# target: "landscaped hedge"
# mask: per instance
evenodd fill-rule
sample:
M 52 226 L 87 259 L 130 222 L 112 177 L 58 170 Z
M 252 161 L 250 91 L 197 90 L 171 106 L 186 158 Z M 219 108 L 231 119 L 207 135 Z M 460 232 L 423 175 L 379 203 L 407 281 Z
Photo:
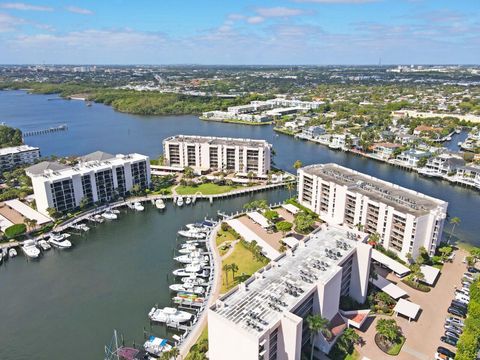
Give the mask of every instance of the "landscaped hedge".
M 24 224 L 15 224 L 5 229 L 5 235 L 6 237 L 11 239 L 16 237 L 26 232 L 26 225 Z
M 475 359 L 480 346 L 480 280 L 478 279 L 471 285 L 470 292 L 470 302 L 468 306 L 468 316 L 465 322 L 465 328 L 458 342 L 457 347 L 456 360 L 468 360 Z
M 432 289 L 430 287 L 419 282 L 416 282 L 409 276 L 403 279 L 402 278 L 402 282 L 411 287 L 417 290 L 424 292 L 428 292 Z

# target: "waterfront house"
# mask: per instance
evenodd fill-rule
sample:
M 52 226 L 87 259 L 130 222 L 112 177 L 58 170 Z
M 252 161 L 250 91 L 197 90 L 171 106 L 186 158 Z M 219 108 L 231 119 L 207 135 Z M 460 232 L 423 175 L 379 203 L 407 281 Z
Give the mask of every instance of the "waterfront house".
M 431 176 L 442 177 L 455 175 L 457 169 L 465 165 L 465 161 L 459 155 L 448 153 L 443 153 L 429 159 L 426 164 L 424 168 L 420 169 L 419 172 L 420 173 L 427 176 Z
M 480 190 L 480 165 L 470 165 L 468 166 L 464 166 L 458 167 L 454 180 L 459 183 L 466 185 L 472 186 Z
M 379 158 L 385 160 L 387 160 L 393 157 L 394 153 L 397 149 L 401 147 L 401 145 L 400 144 L 384 142 L 382 143 L 376 143 L 372 145 L 373 153 Z
M 419 160 L 423 158 L 428 158 L 432 156 L 433 155 L 429 152 L 416 149 L 409 149 L 399 154 L 396 158 L 396 162 L 401 165 L 403 165 L 409 167 L 417 167 Z
M 320 126 L 310 126 L 308 127 L 303 129 L 302 131 L 302 135 L 306 136 L 305 137 L 313 139 L 325 134 L 326 134 L 326 131 L 324 127 Z

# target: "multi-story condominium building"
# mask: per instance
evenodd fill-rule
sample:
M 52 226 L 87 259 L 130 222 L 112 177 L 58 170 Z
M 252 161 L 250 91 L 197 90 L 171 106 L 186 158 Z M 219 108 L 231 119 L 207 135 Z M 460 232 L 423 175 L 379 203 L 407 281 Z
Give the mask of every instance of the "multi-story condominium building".
M 332 337 L 327 339 L 321 334 L 315 337 L 315 347 L 328 354 L 337 337 L 346 329 L 346 321 L 339 309 L 340 296 L 347 295 L 361 303 L 366 300 L 372 247 L 364 242 L 365 238 L 344 228 L 336 227 L 325 228 L 315 233 L 305 241 L 300 241 L 298 245 L 256 273 L 248 280 L 218 299 L 208 313 L 209 360 L 300 360 L 302 350 L 309 350 L 311 346 L 311 339 L 306 318 L 312 314 L 319 314 L 330 321 L 329 327 L 332 332 Z
M 67 166 L 57 162 L 41 162 L 26 169 L 26 173 L 32 180 L 37 209 L 40 213 L 47 214 L 47 208 L 53 208 L 60 212 L 70 211 L 79 206 L 83 198 L 87 199 L 89 203 L 100 202 L 107 202 L 119 196 L 125 196 L 135 185 L 143 189 L 148 187 L 150 183 L 150 165 L 148 157 L 140 154 L 119 155 L 115 156 L 101 151 L 98 151 L 79 158 L 78 164 L 74 166 Z
M 27 145 L 21 145 L 21 146 L 2 148 L 0 150 L 0 171 L 4 171 L 12 169 L 18 166 L 28 164 L 32 164 L 40 158 L 40 150 L 38 147 L 34 147 Z
M 165 165 L 182 169 L 188 166 L 199 172 L 210 170 L 218 170 L 233 171 L 240 174 L 247 174 L 251 172 L 260 177 L 264 176 L 269 172 L 271 165 L 271 144 L 263 140 L 258 140 L 235 138 L 209 137 L 198 136 L 178 135 L 165 139 L 163 142 Z
M 432 256 L 441 239 L 448 203 L 443 201 L 358 172 L 335 164 L 310 165 L 298 170 L 298 195 L 300 203 L 320 215 L 323 220 L 333 224 L 342 224 L 351 228 L 359 227 L 369 234 L 378 233 L 381 239 L 381 243 L 386 249 L 390 249 L 398 253 L 404 260 L 410 252 L 414 258 L 419 254 L 419 248 L 424 247 Z

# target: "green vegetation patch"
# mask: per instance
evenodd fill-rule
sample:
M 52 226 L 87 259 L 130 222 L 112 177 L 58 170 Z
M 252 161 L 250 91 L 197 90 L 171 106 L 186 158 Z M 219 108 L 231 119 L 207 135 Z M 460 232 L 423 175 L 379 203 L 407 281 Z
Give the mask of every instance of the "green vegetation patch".
M 10 126 L 0 125 L 0 148 L 8 147 L 17 146 L 21 145 L 23 143 L 22 138 L 22 134 L 21 130 L 9 127 Z
M 26 225 L 24 224 L 15 224 L 5 229 L 5 236 L 10 239 L 14 238 L 25 233 L 26 231 Z
M 236 189 L 241 186 L 229 185 L 219 185 L 212 183 L 204 183 L 197 186 L 185 186 L 181 185 L 176 188 L 176 192 L 181 195 L 193 195 L 197 193 L 201 193 L 204 195 L 213 195 L 226 193 Z

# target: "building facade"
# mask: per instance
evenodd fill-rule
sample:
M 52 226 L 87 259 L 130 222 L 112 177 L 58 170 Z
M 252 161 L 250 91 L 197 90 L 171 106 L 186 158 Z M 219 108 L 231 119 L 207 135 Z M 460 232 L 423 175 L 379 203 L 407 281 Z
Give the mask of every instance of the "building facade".
M 97 202 L 108 202 L 120 196 L 125 196 L 135 185 L 144 190 L 150 183 L 150 165 L 148 157 L 140 154 L 114 155 L 98 151 L 80 158 L 78 164 L 74 166 L 68 166 L 55 162 L 41 162 L 26 169 L 27 175 L 31 178 L 38 211 L 48 215 L 47 208 L 53 208 L 60 212 L 70 211 L 78 207 L 83 200 L 90 204 Z
M 192 168 L 197 172 L 212 170 L 217 170 L 230 171 L 242 174 L 254 173 L 257 177 L 265 177 L 270 170 L 271 166 L 271 150 L 272 146 L 264 140 L 194 136 L 178 135 L 165 139 L 163 142 L 165 165 L 182 169 L 188 166 Z
M 321 334 L 314 338 L 316 348 L 327 354 L 346 326 L 346 321 L 339 309 L 340 297 L 347 294 L 362 304 L 366 300 L 371 254 L 371 248 L 360 235 L 339 227 L 326 227 L 313 234 L 305 241 L 300 241 L 297 246 L 256 273 L 248 280 L 218 299 L 208 313 L 209 360 L 300 360 L 302 351 L 309 351 L 311 347 L 311 338 L 306 319 L 309 315 L 318 314 L 330 321 L 329 327 L 332 332 L 332 337 L 327 339 Z
M 10 170 L 19 166 L 27 164 L 32 164 L 40 158 L 40 150 L 38 147 L 34 147 L 27 145 L 20 145 L 22 146 L 10 147 L 0 149 L 0 171 L 5 171 Z
M 401 187 L 335 164 L 310 165 L 298 170 L 298 189 L 299 203 L 319 214 L 322 219 L 332 224 L 342 224 L 351 228 L 360 228 L 369 234 L 378 233 L 382 244 L 386 249 L 392 250 L 405 260 L 409 252 L 415 258 L 418 254 L 422 246 L 432 255 L 441 240 L 448 203 L 408 189 Z

